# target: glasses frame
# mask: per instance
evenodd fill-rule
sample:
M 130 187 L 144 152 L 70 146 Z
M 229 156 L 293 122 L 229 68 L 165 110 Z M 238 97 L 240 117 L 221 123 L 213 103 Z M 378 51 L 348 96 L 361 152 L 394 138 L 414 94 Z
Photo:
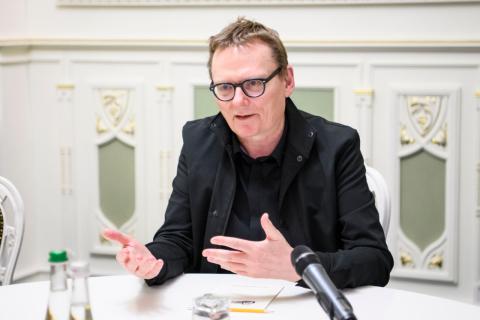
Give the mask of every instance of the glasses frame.
M 209 89 L 218 100 L 223 101 L 230 101 L 234 99 L 236 92 L 236 87 L 240 87 L 244 94 L 247 96 L 251 98 L 256 98 L 262 96 L 265 92 L 266 88 L 266 84 L 281 72 L 282 68 L 281 66 L 276 69 L 266 78 L 255 78 L 247 79 L 239 83 L 223 82 L 215 84 L 212 81 L 209 87 Z M 263 84 L 263 88 L 262 92 L 257 95 L 251 95 L 247 93 L 245 87 L 244 89 L 244 84 L 253 80 L 257 80 L 262 82 Z M 220 85 L 230 85 L 234 88 L 232 97 L 229 99 L 222 99 L 217 96 L 215 92 L 215 88 Z

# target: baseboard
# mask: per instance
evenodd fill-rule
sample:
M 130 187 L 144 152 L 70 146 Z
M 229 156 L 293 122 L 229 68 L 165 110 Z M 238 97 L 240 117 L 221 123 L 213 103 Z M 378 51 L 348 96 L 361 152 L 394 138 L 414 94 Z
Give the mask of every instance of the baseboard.
M 12 284 L 21 283 L 39 281 L 49 280 L 49 267 L 31 266 L 33 267 L 24 268 L 15 270 Z M 115 262 L 110 265 L 97 267 L 91 270 L 90 276 L 105 276 L 112 275 L 127 274 L 127 272 L 117 264 Z
M 13 279 L 13 283 L 19 283 L 35 281 L 48 280 L 49 273 L 49 269 L 44 267 L 36 266 L 31 266 L 33 267 L 24 268 L 15 270 L 14 276 Z

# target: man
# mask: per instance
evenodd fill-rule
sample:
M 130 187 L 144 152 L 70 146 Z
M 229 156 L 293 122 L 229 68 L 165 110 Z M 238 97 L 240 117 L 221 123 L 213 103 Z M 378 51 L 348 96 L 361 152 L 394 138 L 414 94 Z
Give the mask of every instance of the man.
M 286 51 L 276 32 L 258 23 L 241 18 L 210 38 L 210 56 L 208 65 L 211 79 L 211 88 L 221 113 L 212 117 L 188 122 L 183 129 L 184 144 L 181 153 L 164 224 L 157 232 L 152 242 L 145 246 L 128 236 L 112 230 L 104 230 L 105 237 L 119 242 L 123 247 L 117 256 L 117 261 L 131 272 L 145 279 L 149 285 L 159 284 L 184 272 L 199 272 L 204 273 L 231 272 L 252 277 L 275 278 L 293 281 L 300 281 L 289 259 L 293 247 L 303 243 L 316 251 L 323 265 L 335 284 L 340 288 L 364 285 L 386 285 L 394 261 L 387 247 L 372 195 L 368 188 L 358 134 L 351 128 L 299 111 L 290 98 L 295 86 L 293 67 L 288 64 Z

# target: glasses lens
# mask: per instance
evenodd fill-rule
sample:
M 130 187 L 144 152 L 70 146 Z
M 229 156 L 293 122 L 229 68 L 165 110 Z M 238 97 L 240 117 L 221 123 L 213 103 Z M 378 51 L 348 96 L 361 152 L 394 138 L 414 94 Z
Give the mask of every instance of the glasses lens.
M 224 83 L 220 83 L 222 84 L 215 85 L 214 90 L 215 95 L 221 100 L 230 100 L 234 95 L 235 89 L 233 85 L 232 84 Z
M 265 90 L 265 86 L 263 81 L 258 79 L 253 79 L 249 80 L 246 80 L 246 81 L 242 83 L 242 88 L 247 95 L 251 97 L 257 97 L 263 94 L 264 90 Z

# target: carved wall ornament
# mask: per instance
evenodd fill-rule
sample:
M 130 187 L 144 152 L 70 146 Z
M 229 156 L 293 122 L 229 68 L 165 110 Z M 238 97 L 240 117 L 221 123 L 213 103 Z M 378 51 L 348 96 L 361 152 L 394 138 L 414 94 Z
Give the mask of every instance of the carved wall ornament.
M 109 131 L 108 127 L 104 124 L 101 118 L 97 115 L 96 118 L 96 130 L 98 134 L 101 134 Z
M 432 256 L 428 264 L 428 268 L 433 269 L 442 269 L 443 267 L 443 263 L 444 259 L 442 254 L 436 254 Z
M 407 96 L 407 108 L 408 114 L 412 123 L 414 127 L 421 136 L 427 135 L 431 130 L 439 116 L 441 107 L 441 97 L 437 96 Z
M 127 123 L 122 129 L 123 133 L 124 131 L 125 133 L 133 136 L 135 133 L 135 129 L 136 123 L 133 117 L 134 116 L 132 116 Z
M 104 110 L 108 120 L 112 123 L 114 127 L 118 126 L 118 125 L 122 120 L 126 113 L 128 106 L 129 91 L 121 89 L 111 89 L 107 90 L 100 90 L 101 98 L 101 104 Z
M 402 124 L 400 130 L 400 141 L 401 145 L 407 145 L 415 143 L 415 139 L 410 136 L 405 125 Z
M 444 123 L 444 124 L 440 130 L 437 133 L 433 139 L 432 137 L 432 143 L 440 146 L 445 148 L 447 145 L 447 123 Z
M 415 267 L 414 261 L 411 255 L 408 253 L 404 251 L 401 251 L 400 254 L 400 260 L 402 267 Z

